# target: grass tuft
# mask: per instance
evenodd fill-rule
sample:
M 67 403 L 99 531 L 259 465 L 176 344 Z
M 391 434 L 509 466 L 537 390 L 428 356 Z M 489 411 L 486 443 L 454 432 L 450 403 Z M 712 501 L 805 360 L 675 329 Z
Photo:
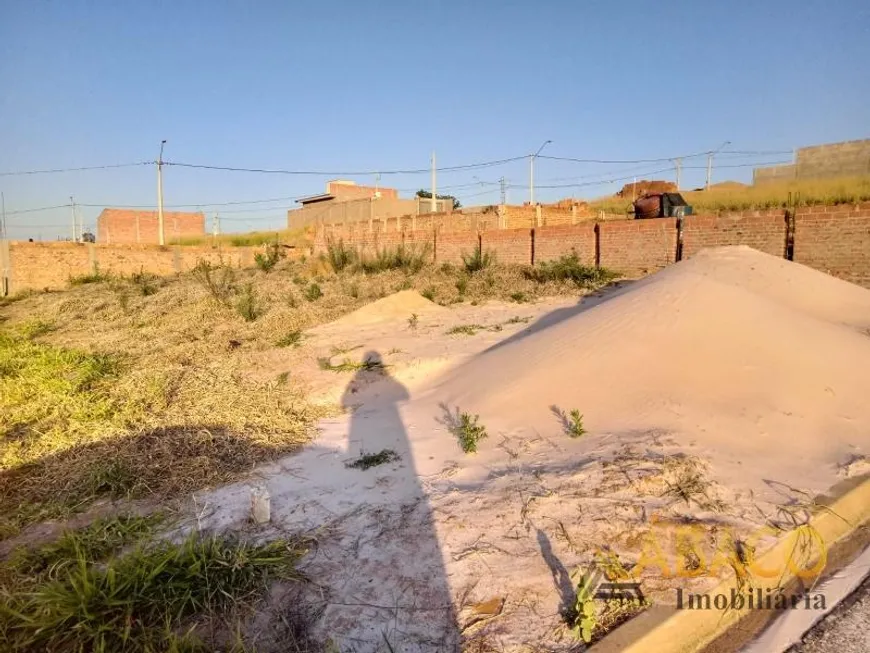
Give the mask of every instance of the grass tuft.
M 346 464 L 346 467 L 355 469 L 366 470 L 372 467 L 390 463 L 400 460 L 400 456 L 392 449 L 384 449 L 376 454 L 364 454 L 352 462 Z
M 264 252 L 256 254 L 254 258 L 256 266 L 262 271 L 267 273 L 270 272 L 285 255 L 284 250 L 277 241 L 266 244 Z
M 467 454 L 476 453 L 479 441 L 488 437 L 485 427 L 479 423 L 479 416 L 460 411 L 458 407 L 453 412 L 447 406 L 442 404 L 441 407 L 444 412 L 444 416 L 441 421 L 446 425 L 448 429 L 457 439 L 463 452 Z
M 540 283 L 551 281 L 570 281 L 579 286 L 589 286 L 608 282 L 618 277 L 616 273 L 604 268 L 583 265 L 575 251 L 570 254 L 564 255 L 556 260 L 542 262 L 534 266 L 529 266 L 523 270 L 523 274 L 528 279 Z
M 479 244 L 470 255 L 463 253 L 462 257 L 464 269 L 466 273 L 471 274 L 481 271 L 490 267 L 495 261 L 495 253 L 490 250 L 483 250 L 482 245 Z
M 275 347 L 299 347 L 304 336 L 301 330 L 296 329 L 289 332 L 284 335 L 275 342 Z
M 265 310 L 260 301 L 258 296 L 251 283 L 246 283 L 235 303 L 237 311 L 245 321 L 252 322 L 256 320 L 264 314 Z
M 180 543 L 164 542 L 139 546 L 134 551 L 98 565 L 94 549 L 75 539 L 71 540 L 72 550 L 53 552 L 62 565 L 51 577 L 41 577 L 15 592 L 4 586 L 5 602 L 0 608 L 0 625 L 9 649 L 23 651 L 61 650 L 82 651 L 141 651 L 170 650 L 177 644 L 179 631 L 188 630 L 187 645 L 194 646 L 199 643 L 194 631 L 202 616 L 219 619 L 246 605 L 251 605 L 264 596 L 270 582 L 275 579 L 302 580 L 295 565 L 306 551 L 305 544 L 297 540 L 283 540 L 261 545 L 255 545 L 227 538 L 194 534 Z
M 70 276 L 69 283 L 72 286 L 77 286 L 107 282 L 111 280 L 111 274 L 101 272 L 98 265 L 94 264 L 93 272 L 81 275 Z
M 208 291 L 214 300 L 223 305 L 229 305 L 231 297 L 235 288 L 235 274 L 232 268 L 222 264 L 214 265 L 204 259 L 200 259 L 192 270 L 192 277 Z

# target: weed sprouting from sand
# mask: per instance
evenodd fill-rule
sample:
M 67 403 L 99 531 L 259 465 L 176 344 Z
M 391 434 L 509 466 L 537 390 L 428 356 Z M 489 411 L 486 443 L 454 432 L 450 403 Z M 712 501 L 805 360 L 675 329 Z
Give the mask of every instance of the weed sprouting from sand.
M 308 285 L 303 293 L 304 298 L 309 302 L 315 302 L 323 296 L 323 292 L 319 284 L 313 281 L 310 285 Z
M 529 298 L 527 294 L 521 291 L 518 291 L 511 293 L 509 297 L 513 301 L 517 303 L 525 303 L 529 301 Z
M 505 322 L 506 325 L 521 324 L 525 324 L 531 321 L 532 317 L 526 317 L 514 316 Z
M 204 259 L 200 259 L 194 267 L 191 274 L 196 281 L 207 290 L 214 300 L 223 305 L 228 305 L 235 289 L 235 273 L 231 267 L 221 264 L 215 265 Z
M 62 561 L 56 573 L 29 579 L 19 576 L 8 582 L 19 591 L 7 591 L 7 600 L 0 610 L 0 626 L 7 642 L 15 650 L 70 650 L 143 652 L 158 650 L 178 650 L 179 632 L 188 630 L 182 638 L 188 651 L 199 644 L 191 626 L 201 617 L 225 617 L 242 607 L 251 605 L 262 597 L 272 580 L 302 580 L 295 566 L 306 550 L 306 544 L 299 540 L 283 540 L 257 545 L 226 538 L 193 534 L 181 543 L 162 542 L 142 544 L 131 552 L 99 564 L 97 553 L 85 540 L 73 540 L 71 551 L 55 551 L 53 555 Z
M 498 332 L 503 330 L 503 326 L 499 324 L 487 326 L 474 323 L 469 324 L 463 324 L 455 326 L 446 331 L 444 335 L 462 335 L 471 336 L 481 331 L 485 331 Z
M 573 438 L 578 438 L 583 436 L 586 432 L 586 431 L 583 425 L 583 416 L 578 409 L 572 409 L 567 416 L 566 433 Z
M 484 250 L 481 244 L 478 244 L 471 254 L 461 254 L 465 272 L 469 274 L 473 274 L 488 268 L 495 263 L 495 253 L 490 250 Z
M 276 241 L 266 245 L 264 252 L 256 254 L 254 258 L 256 266 L 262 271 L 268 273 L 274 268 L 284 255 L 284 251 L 279 243 Z
M 441 407 L 444 412 L 443 416 L 440 420 L 457 439 L 463 451 L 468 454 L 477 452 L 478 442 L 488 437 L 485 427 L 479 423 L 479 415 L 462 412 L 458 407 L 453 411 L 447 406 L 442 403 Z
M 709 493 L 712 483 L 706 479 L 699 463 L 696 459 L 680 456 L 675 456 L 666 459 L 663 466 L 665 476 L 664 481 L 667 487 L 663 494 L 685 502 L 688 506 L 693 501 L 699 506 L 705 509 L 722 510 L 720 502 L 710 498 Z
M 484 325 L 476 324 L 462 324 L 451 328 L 444 333 L 447 335 L 469 335 L 467 336 L 475 335 L 477 332 L 485 329 Z
M 400 456 L 392 449 L 384 449 L 379 452 L 374 454 L 362 454 L 358 459 L 346 464 L 346 467 L 355 469 L 366 470 L 372 467 L 390 463 L 400 460 Z
M 336 372 L 373 371 L 383 371 L 386 367 L 382 361 L 376 357 L 369 357 L 365 358 L 361 361 L 353 361 L 348 358 L 344 358 L 341 362 L 336 364 L 332 362 L 331 357 L 322 357 L 317 359 L 318 365 L 321 370 Z
M 275 347 L 299 347 L 304 336 L 301 330 L 296 329 L 289 332 L 279 338 L 275 343 Z
M 415 313 L 410 316 L 407 321 L 408 321 L 409 329 L 416 331 L 419 323 L 419 316 Z
M 430 286 L 421 291 L 421 296 L 432 302 L 435 302 L 436 294 L 436 288 Z
M 252 283 L 248 283 L 244 285 L 240 294 L 236 301 L 235 307 L 240 316 L 247 322 L 253 322 L 263 315 L 265 311 L 255 290 Z

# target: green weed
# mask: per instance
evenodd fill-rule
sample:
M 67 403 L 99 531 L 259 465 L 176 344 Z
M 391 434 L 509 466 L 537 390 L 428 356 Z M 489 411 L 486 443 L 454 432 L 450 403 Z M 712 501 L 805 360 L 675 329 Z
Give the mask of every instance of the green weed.
M 264 252 L 256 254 L 254 258 L 256 266 L 262 271 L 267 273 L 270 272 L 285 255 L 284 250 L 279 243 L 276 241 L 266 245 Z
M 301 330 L 296 329 L 289 332 L 280 338 L 275 343 L 275 347 L 299 347 L 304 336 Z
M 98 265 L 94 264 L 92 272 L 81 275 L 70 276 L 69 283 L 72 286 L 78 286 L 82 285 L 107 282 L 112 278 L 110 274 L 101 272 Z
M 208 291 L 214 300 L 223 305 L 229 305 L 233 293 L 235 289 L 235 274 L 232 268 L 222 264 L 214 265 L 204 259 L 200 259 L 194 267 L 191 273 L 193 278 Z
M 149 296 L 155 294 L 159 288 L 158 284 L 159 278 L 157 275 L 146 272 L 140 268 L 140 272 L 131 274 L 131 282 L 138 290 L 142 296 Z
M 522 272 L 527 279 L 540 283 L 544 283 L 548 281 L 571 281 L 580 286 L 586 286 L 608 282 L 618 277 L 617 274 L 605 268 L 583 265 L 575 251 L 552 261 L 545 261 L 533 266 L 526 267 Z
M 247 322 L 253 322 L 264 314 L 265 310 L 260 301 L 252 283 L 246 283 L 236 301 L 235 307 L 240 316 Z
M 480 243 L 470 255 L 462 254 L 463 265 L 466 273 L 472 274 L 483 270 L 490 267 L 495 261 L 495 253 L 490 250 L 484 251 Z
M 400 460 L 400 456 L 392 449 L 385 449 L 375 454 L 364 454 L 354 461 L 346 464 L 346 467 L 357 469 L 366 470 L 372 467 L 393 462 Z
M 315 302 L 323 296 L 323 292 L 319 284 L 313 282 L 309 285 L 308 285 L 303 293 L 304 298 L 309 302 Z

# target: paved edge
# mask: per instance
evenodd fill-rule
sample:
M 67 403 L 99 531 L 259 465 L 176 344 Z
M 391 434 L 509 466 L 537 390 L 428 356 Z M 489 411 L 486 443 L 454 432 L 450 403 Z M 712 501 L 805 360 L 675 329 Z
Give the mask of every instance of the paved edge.
M 717 610 L 680 610 L 666 606 L 654 606 L 606 636 L 590 649 L 596 653 L 624 652 L 693 653 L 700 651 L 715 652 L 735 651 L 748 642 L 780 613 L 775 610 L 731 610 L 724 612 Z M 767 577 L 753 576 L 753 587 L 764 591 L 781 586 L 786 595 L 801 595 L 806 588 L 848 564 L 870 540 L 870 474 L 842 482 L 833 487 L 827 495 L 816 497 L 817 510 L 809 523 L 827 546 L 827 560 L 824 567 L 817 576 L 803 579 L 788 569 L 788 562 L 796 548 L 797 531 L 791 531 L 757 559 L 758 568 L 788 570 L 781 576 Z M 736 579 L 730 578 L 712 589 L 709 593 L 730 595 L 731 590 L 737 588 Z M 819 555 L 804 567 L 812 569 L 821 560 Z

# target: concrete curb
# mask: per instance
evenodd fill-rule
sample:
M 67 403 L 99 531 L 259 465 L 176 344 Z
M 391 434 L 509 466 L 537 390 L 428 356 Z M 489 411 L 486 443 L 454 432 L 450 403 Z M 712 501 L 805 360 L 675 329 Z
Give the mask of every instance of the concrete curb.
M 596 653 L 625 652 L 690 653 L 700 651 L 717 652 L 736 651 L 749 641 L 781 612 L 774 610 L 744 609 L 736 610 L 681 610 L 668 606 L 655 606 L 609 634 L 590 649 Z M 793 561 L 799 535 L 797 531 L 792 531 L 755 560 L 758 569 L 785 569 L 784 574 L 770 577 L 753 576 L 753 590 L 761 589 L 763 594 L 780 586 L 788 597 L 800 595 L 822 578 L 828 576 L 852 560 L 870 540 L 870 476 L 862 476 L 837 485 L 825 496 L 815 498 L 820 507 L 809 522 L 811 529 L 802 530 L 802 537 L 818 537 L 827 547 L 827 558 L 822 569 L 810 577 L 805 571 L 802 578 L 789 568 L 789 561 Z M 709 594 L 723 594 L 727 596 L 738 587 L 736 579 L 730 578 L 711 590 Z M 817 554 L 802 563 L 798 569 L 814 569 L 823 557 Z

